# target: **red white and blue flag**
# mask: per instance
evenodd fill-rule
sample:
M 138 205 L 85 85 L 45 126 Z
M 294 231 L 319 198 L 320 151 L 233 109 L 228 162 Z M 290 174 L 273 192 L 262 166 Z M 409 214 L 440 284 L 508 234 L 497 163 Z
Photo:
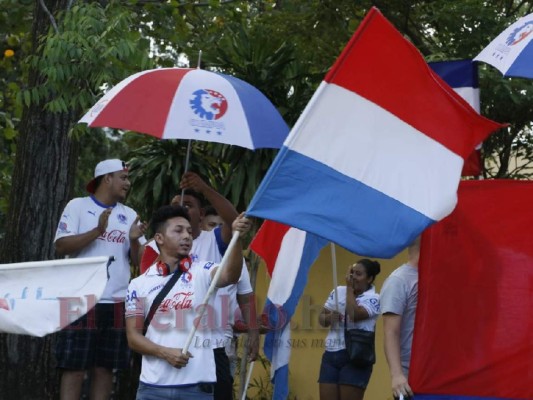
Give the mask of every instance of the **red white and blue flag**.
M 306 285 L 309 270 L 319 254 L 321 249 L 327 244 L 326 240 L 309 233 L 272 221 L 265 221 L 250 245 L 250 249 L 263 258 L 267 266 L 271 279 L 264 312 L 268 315 L 268 322 L 270 329 L 265 338 L 264 353 L 271 362 L 271 378 L 274 385 L 273 400 L 284 400 L 288 394 L 288 366 L 290 355 L 290 320 Z
M 482 117 L 429 68 L 419 52 L 374 7 L 365 18 L 313 97 L 289 135 L 251 202 L 247 214 L 280 222 L 316 234 L 360 255 L 389 259 L 402 250 L 428 226 L 449 214 L 455 207 L 458 187 L 464 160 L 483 139 L 502 125 Z

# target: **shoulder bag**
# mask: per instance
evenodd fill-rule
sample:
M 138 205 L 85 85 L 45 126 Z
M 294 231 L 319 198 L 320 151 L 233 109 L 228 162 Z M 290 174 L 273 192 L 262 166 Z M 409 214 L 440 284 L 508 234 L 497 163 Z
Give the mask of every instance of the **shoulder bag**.
M 375 332 L 358 329 L 347 329 L 347 323 L 348 321 L 346 311 L 345 314 L 345 322 L 344 329 L 346 350 L 349 356 L 351 364 L 356 367 L 361 368 L 371 366 L 376 362 L 375 349 Z

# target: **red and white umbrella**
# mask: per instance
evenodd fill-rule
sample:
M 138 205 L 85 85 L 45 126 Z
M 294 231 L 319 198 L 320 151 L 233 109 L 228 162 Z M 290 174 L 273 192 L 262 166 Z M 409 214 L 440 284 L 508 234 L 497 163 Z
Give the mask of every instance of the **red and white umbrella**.
M 249 149 L 266 148 L 280 148 L 289 131 L 288 127 L 279 113 L 270 101 L 255 87 L 237 78 L 224 74 L 197 69 L 183 68 L 160 68 L 137 73 L 123 80 L 106 93 L 78 122 L 87 123 L 89 127 L 108 127 L 129 130 L 147 134 L 163 139 L 179 139 L 200 140 L 241 146 Z

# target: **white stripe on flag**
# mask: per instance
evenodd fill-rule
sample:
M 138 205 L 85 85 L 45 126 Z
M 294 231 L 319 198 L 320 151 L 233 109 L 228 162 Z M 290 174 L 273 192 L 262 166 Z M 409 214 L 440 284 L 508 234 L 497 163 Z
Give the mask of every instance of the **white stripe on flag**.
M 291 135 L 292 140 L 287 142 L 292 150 L 316 160 L 347 176 L 365 184 L 391 197 L 434 220 L 439 220 L 453 210 L 458 180 L 463 163 L 463 159 L 434 140 L 407 124 L 391 113 L 353 92 L 333 84 L 329 85 L 323 82 L 315 95 L 321 97 L 321 113 L 308 112 L 299 119 L 305 123 L 294 128 L 292 132 L 305 131 L 306 127 L 310 127 L 317 132 L 331 132 L 331 135 L 315 135 L 310 142 L 305 135 Z M 405 185 L 405 181 L 396 179 L 397 176 L 408 176 L 412 185 Z M 346 148 L 351 152 L 351 157 L 340 157 L 339 154 L 346 153 Z M 368 168 L 379 164 L 380 168 Z M 425 182 L 422 187 L 416 182 Z M 354 124 L 346 123 L 349 118 Z M 387 173 L 394 170 L 394 174 Z
M 453 89 L 479 113 L 480 111 L 480 95 L 479 88 L 465 87 L 457 87 Z
M 295 228 L 291 228 L 285 234 L 280 247 L 275 266 L 273 270 L 272 277 L 267 296 L 273 304 L 284 305 L 290 296 L 292 292 L 299 269 L 306 237 L 305 232 Z

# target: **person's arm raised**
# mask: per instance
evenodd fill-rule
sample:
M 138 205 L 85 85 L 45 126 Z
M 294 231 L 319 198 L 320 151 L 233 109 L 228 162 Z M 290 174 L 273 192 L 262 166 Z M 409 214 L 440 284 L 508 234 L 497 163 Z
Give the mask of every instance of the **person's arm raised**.
M 228 248 L 224 258 L 226 259 L 226 263 L 217 281 L 217 287 L 223 287 L 237 283 L 241 275 L 243 262 L 241 237 L 250 230 L 251 224 L 250 220 L 245 217 L 243 212 L 233 222 L 232 227 L 234 232 L 239 232 L 239 238 L 235 241 L 235 245 Z M 211 272 L 213 277 L 216 272 L 217 267 Z
M 180 188 L 185 189 L 191 189 L 202 194 L 215 210 L 222 219 L 224 223 L 222 226 L 221 231 L 222 240 L 227 244 L 230 242 L 232 234 L 232 224 L 239 214 L 232 203 L 205 182 L 196 174 L 189 171 L 183 175 L 180 184 Z

